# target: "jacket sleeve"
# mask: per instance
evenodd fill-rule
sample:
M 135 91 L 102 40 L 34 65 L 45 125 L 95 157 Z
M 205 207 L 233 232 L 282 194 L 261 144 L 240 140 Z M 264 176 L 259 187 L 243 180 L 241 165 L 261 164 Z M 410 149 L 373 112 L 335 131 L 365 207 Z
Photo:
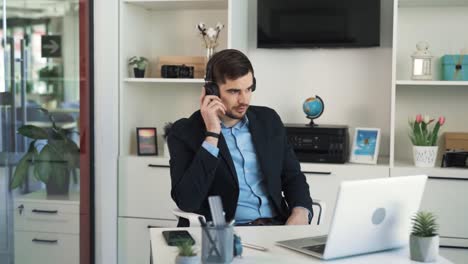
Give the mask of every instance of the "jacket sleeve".
M 186 142 L 174 133 L 170 133 L 168 137 L 168 146 L 170 150 L 170 168 L 172 187 L 171 194 L 172 198 L 180 209 L 184 211 L 191 212 L 198 211 L 206 197 L 214 179 L 216 169 L 220 158 L 214 156 L 203 147 L 202 142 L 196 151 Z

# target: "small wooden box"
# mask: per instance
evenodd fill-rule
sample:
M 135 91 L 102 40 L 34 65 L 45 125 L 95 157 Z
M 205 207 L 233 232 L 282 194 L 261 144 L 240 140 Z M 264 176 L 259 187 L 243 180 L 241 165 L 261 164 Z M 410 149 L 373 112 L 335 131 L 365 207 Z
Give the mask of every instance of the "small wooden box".
M 161 78 L 161 69 L 162 65 L 180 65 L 193 66 L 194 68 L 194 78 L 204 78 L 205 73 L 206 59 L 205 57 L 201 56 L 160 56 L 157 64 L 156 75 L 157 78 Z
M 468 133 L 454 132 L 446 132 L 444 136 L 445 136 L 445 148 L 447 149 L 460 150 L 468 150 Z

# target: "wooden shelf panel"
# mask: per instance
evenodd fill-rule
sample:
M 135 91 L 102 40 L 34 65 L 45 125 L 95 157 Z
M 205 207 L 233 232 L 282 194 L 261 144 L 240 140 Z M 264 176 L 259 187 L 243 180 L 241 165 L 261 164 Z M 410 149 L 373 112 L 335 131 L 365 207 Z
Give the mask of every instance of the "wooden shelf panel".
M 125 3 L 136 5 L 149 10 L 178 10 L 197 9 L 201 9 L 205 10 L 210 9 L 214 10 L 219 9 L 227 9 L 228 5 L 228 0 L 124 0 L 124 4 Z
M 125 78 L 124 80 L 125 82 L 134 83 L 176 83 L 195 84 L 202 84 L 205 82 L 204 79 L 199 78 L 197 79 L 185 79 L 181 78 L 179 79 L 159 78 Z

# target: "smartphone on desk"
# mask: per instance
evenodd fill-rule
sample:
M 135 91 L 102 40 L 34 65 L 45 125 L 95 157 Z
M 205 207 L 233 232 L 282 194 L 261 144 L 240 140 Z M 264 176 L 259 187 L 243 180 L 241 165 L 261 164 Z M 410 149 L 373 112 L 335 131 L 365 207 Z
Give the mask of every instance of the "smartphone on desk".
M 176 246 L 180 243 L 184 241 L 190 241 L 190 244 L 193 245 L 196 243 L 188 231 L 184 230 L 174 230 L 172 231 L 163 231 L 162 234 L 165 239 L 167 244 L 170 246 Z

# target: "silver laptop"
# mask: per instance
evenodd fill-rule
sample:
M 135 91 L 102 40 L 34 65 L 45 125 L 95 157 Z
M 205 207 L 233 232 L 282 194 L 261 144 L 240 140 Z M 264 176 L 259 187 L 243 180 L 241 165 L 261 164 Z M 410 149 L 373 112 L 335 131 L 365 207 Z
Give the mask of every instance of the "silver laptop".
M 401 247 L 407 244 L 411 226 L 411 218 L 419 208 L 427 179 L 426 175 L 412 176 L 342 182 L 337 197 L 337 201 L 328 236 L 303 238 L 283 241 L 278 241 L 277 245 L 291 249 L 323 259 L 331 259 L 360 254 L 374 252 Z

